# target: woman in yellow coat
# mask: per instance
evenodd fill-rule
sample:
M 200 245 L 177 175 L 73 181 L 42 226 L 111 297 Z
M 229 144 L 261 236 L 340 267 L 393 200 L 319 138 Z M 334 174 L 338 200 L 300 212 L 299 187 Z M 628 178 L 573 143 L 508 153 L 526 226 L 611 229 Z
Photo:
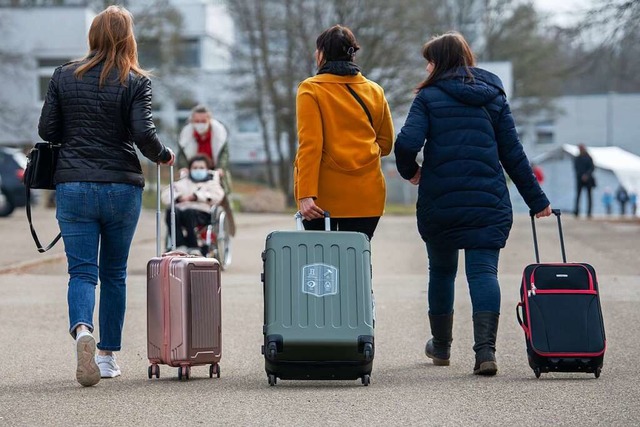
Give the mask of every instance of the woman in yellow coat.
M 304 80 L 299 86 L 297 96 L 297 121 L 299 145 L 295 163 L 295 180 L 294 193 L 304 220 L 305 229 L 324 229 L 323 212 L 330 212 L 332 229 L 363 232 L 371 238 L 384 209 L 386 194 L 385 180 L 381 168 L 381 157 L 389 154 L 392 150 L 394 131 L 390 111 L 382 88 L 362 75 L 358 66 L 353 62 L 355 54 L 359 47 L 353 34 L 348 28 L 337 25 L 324 31 L 316 40 L 317 75 Z

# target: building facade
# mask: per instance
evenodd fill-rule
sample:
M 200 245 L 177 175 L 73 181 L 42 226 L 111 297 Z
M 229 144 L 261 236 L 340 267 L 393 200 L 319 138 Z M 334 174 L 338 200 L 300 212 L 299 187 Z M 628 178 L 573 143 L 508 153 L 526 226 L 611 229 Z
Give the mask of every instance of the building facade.
M 211 108 L 216 118 L 228 128 L 230 136 L 230 156 L 233 161 L 242 163 L 261 162 L 266 158 L 257 121 L 251 111 L 238 110 L 233 78 L 235 33 L 234 23 L 223 0 L 172 0 L 167 4 L 143 0 L 131 0 L 124 3 L 134 14 L 141 66 L 152 71 L 154 117 L 164 143 L 176 148 L 179 133 L 188 118 L 191 108 L 197 104 L 205 104 Z M 87 34 L 92 21 L 99 11 L 91 7 L 92 2 L 79 0 L 56 1 L 57 6 L 46 6 L 49 2 L 29 7 L 15 7 L 8 3 L 0 3 L 0 79 L 5 83 L 0 96 L 0 145 L 29 146 L 38 141 L 37 122 L 49 81 L 55 67 L 71 60 L 83 57 L 87 52 Z M 167 34 L 163 26 L 167 27 L 175 34 Z M 177 12 L 180 18 L 171 20 Z

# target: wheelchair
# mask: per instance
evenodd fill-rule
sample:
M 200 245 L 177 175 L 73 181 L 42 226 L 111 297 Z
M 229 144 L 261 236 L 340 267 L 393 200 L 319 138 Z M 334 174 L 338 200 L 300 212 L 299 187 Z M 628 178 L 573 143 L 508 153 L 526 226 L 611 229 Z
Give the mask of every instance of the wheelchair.
M 233 228 L 233 219 L 231 210 L 229 204 L 224 202 L 212 207 L 210 212 L 211 218 L 209 224 L 201 224 L 196 227 L 196 235 L 199 247 L 203 256 L 213 258 L 219 261 L 222 270 L 228 268 L 231 263 L 232 258 L 231 243 L 231 238 L 234 233 Z
M 222 271 L 230 266 L 232 258 L 231 239 L 235 234 L 235 224 L 231 207 L 226 196 L 221 203 L 211 208 L 210 213 L 210 221 L 196 226 L 194 231 L 196 236 L 198 248 L 202 256 L 216 259 L 220 264 Z M 171 238 L 170 233 L 167 233 L 166 247 L 171 248 Z

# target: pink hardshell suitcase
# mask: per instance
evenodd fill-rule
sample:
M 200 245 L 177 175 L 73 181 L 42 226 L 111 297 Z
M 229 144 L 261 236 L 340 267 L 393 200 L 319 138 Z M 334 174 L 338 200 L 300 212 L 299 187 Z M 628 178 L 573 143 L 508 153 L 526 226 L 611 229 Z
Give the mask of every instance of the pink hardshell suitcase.
M 209 377 L 220 377 L 221 341 L 221 272 L 219 262 L 212 258 L 198 257 L 175 251 L 175 209 L 173 191 L 173 167 L 171 167 L 171 239 L 173 251 L 161 255 L 160 230 L 161 207 L 160 202 L 160 168 L 158 167 L 157 182 L 158 198 L 156 219 L 157 237 L 157 256 L 151 259 L 147 266 L 147 307 L 148 357 L 150 364 L 148 371 L 149 378 L 160 377 L 159 363 L 178 368 L 178 379 L 189 380 L 191 367 L 209 364 Z

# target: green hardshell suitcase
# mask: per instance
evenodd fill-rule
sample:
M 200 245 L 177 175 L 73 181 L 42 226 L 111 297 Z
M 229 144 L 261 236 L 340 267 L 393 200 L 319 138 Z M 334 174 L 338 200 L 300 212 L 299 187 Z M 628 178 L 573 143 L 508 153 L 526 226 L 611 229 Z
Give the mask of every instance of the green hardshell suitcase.
M 374 355 L 374 332 L 375 310 L 371 284 L 371 251 L 369 239 L 365 234 L 354 232 L 328 231 L 303 231 L 300 213 L 296 217 L 299 231 L 276 231 L 268 235 L 263 255 L 264 269 L 262 278 L 264 289 L 264 344 L 262 350 L 265 357 L 265 367 L 270 385 L 275 385 L 278 378 L 285 380 L 347 380 L 360 379 L 364 385 L 369 385 Z M 328 230 L 329 218 L 325 213 L 325 221 Z

